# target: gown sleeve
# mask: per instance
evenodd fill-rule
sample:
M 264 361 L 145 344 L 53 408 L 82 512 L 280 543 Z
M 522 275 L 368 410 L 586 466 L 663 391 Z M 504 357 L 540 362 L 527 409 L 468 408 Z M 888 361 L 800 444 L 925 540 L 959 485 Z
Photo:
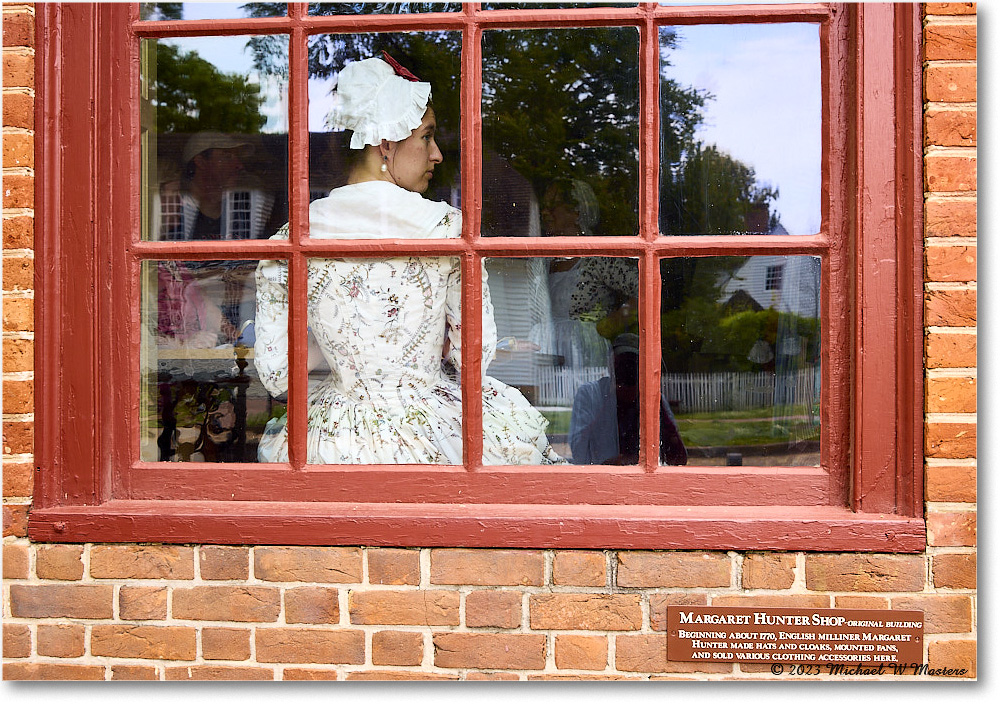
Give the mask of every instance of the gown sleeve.
M 261 382 L 272 396 L 280 396 L 286 393 L 288 388 L 288 305 L 288 263 L 282 260 L 263 260 L 258 264 L 255 275 L 256 297 L 254 363 Z M 287 237 L 287 226 L 273 237 L 280 238 Z

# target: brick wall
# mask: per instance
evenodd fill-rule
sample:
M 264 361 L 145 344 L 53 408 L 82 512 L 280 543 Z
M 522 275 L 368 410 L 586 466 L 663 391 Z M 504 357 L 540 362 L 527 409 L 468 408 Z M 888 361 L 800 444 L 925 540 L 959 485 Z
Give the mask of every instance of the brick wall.
M 928 4 L 926 24 L 926 499 L 929 545 L 924 555 L 338 548 L 32 544 L 26 537 L 26 516 L 32 493 L 32 446 L 33 6 L 3 6 L 3 594 L 3 674 L 5 679 L 462 679 L 605 678 L 638 679 L 769 678 L 769 666 L 669 662 L 664 658 L 666 605 L 693 604 L 917 609 L 926 612 L 926 658 L 931 667 L 976 668 L 976 18 L 973 4 Z

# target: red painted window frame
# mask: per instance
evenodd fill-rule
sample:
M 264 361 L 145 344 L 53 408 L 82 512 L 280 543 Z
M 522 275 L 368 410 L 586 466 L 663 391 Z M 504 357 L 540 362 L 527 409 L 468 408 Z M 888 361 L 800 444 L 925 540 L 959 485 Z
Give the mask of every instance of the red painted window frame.
M 592 8 L 573 10 L 484 11 L 470 3 L 457 13 L 388 16 L 308 17 L 305 4 L 291 4 L 287 18 L 140 23 L 134 4 L 45 4 L 38 6 L 36 182 L 37 256 L 36 457 L 40 475 L 28 530 L 33 540 L 531 547 L 919 551 L 926 545 L 922 508 L 922 210 L 920 9 L 914 5 L 823 3 L 767 6 Z M 292 340 L 305 340 L 305 261 L 307 256 L 408 254 L 460 256 L 464 275 L 464 347 L 475 350 L 481 333 L 479 261 L 482 256 L 622 254 L 639 257 L 640 272 L 658 272 L 657 257 L 716 254 L 737 243 L 744 254 L 822 254 L 823 265 L 823 468 L 657 467 L 657 394 L 644 394 L 642 454 L 638 468 L 484 468 L 481 463 L 480 359 L 469 359 L 463 374 L 466 466 L 304 467 L 306 394 L 305 349 L 293 346 L 290 390 L 291 466 L 140 463 L 136 455 L 139 263 L 145 258 L 289 258 Z M 667 23 L 819 21 L 823 50 L 824 134 L 823 221 L 820 234 L 811 236 L 659 236 L 657 214 L 658 140 L 658 27 Z M 481 33 L 491 28 L 635 25 L 641 34 L 640 72 L 642 76 L 640 230 L 638 238 L 480 238 L 480 84 Z M 304 219 L 308 201 L 305 37 L 316 31 L 397 31 L 445 29 L 463 31 L 462 142 L 463 236 L 460 240 L 350 242 L 308 241 Z M 139 37 L 281 32 L 290 35 L 290 113 L 290 237 L 289 241 L 147 242 L 139 241 L 138 51 Z M 641 304 L 643 374 L 653 389 L 659 386 L 657 309 Z M 648 276 L 641 301 L 659 301 L 658 276 Z

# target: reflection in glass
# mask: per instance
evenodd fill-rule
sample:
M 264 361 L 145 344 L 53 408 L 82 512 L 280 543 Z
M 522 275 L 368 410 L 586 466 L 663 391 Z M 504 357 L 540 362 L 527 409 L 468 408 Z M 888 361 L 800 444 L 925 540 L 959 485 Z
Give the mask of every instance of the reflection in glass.
M 636 235 L 638 200 L 639 34 L 634 27 L 605 28 L 485 31 L 483 35 L 483 188 L 482 231 L 485 236 Z M 577 212 L 577 222 L 547 220 L 542 209 L 561 206 Z
M 309 4 L 308 14 L 313 15 L 373 14 L 398 14 L 440 12 L 460 12 L 462 3 L 457 2 L 314 2 Z
M 238 18 L 285 16 L 288 4 L 277 2 L 232 3 L 212 2 L 186 2 L 184 3 L 140 3 L 140 19 L 153 21 L 172 20 L 240 19 Z
M 265 238 L 288 219 L 287 206 L 287 36 L 262 37 L 203 37 L 141 40 L 142 170 L 143 192 L 142 238 L 149 240 L 204 240 Z M 257 46 L 267 63 L 256 63 L 247 49 Z
M 284 414 L 284 399 L 272 399 L 262 386 L 254 359 L 254 261 L 143 261 L 140 427 L 140 458 L 146 461 L 205 462 L 255 462 L 258 446 L 268 419 Z
M 819 465 L 820 397 L 820 258 L 811 256 L 752 256 L 665 259 L 661 261 L 663 390 L 673 410 L 692 464 L 811 466 Z
M 660 28 L 661 174 L 660 227 L 663 234 L 726 234 L 730 233 L 813 234 L 820 229 L 821 147 L 822 106 L 819 31 L 817 24 L 696 25 Z
M 638 261 L 633 258 L 588 257 L 587 258 L 492 258 L 486 261 L 498 340 L 495 357 L 489 364 L 487 374 L 518 389 L 549 420 L 548 435 L 555 451 L 573 463 L 632 465 L 638 463 L 640 402 L 638 311 Z M 663 443 L 662 462 L 670 464 L 685 464 L 686 456 L 667 406 L 661 429 Z
M 351 132 L 330 132 L 328 120 L 332 107 L 332 96 L 340 70 L 348 63 L 380 55 L 383 50 L 422 80 L 431 83 L 431 101 L 437 125 L 435 139 L 444 159 L 434 170 L 434 176 L 424 196 L 429 199 L 443 201 L 457 207 L 461 205 L 460 177 L 459 114 L 461 32 L 417 32 L 346 35 L 319 34 L 309 36 L 309 70 L 310 196 L 312 200 L 325 196 L 333 189 L 346 184 L 349 172 L 361 152 L 348 148 Z

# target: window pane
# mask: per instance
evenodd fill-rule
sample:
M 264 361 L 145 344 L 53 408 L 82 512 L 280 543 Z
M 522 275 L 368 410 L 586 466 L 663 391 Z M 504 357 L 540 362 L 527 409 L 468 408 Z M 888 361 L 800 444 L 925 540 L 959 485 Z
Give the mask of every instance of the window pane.
M 487 261 L 489 303 L 484 312 L 484 364 L 488 377 L 484 384 L 484 461 L 488 464 L 514 464 L 518 462 L 491 453 L 491 432 L 497 428 L 518 427 L 524 436 L 539 411 L 549 425 L 544 429 L 555 453 L 573 464 L 636 464 L 638 460 L 640 407 L 638 313 L 638 261 L 633 258 L 590 257 L 586 258 L 492 258 Z M 516 412 L 516 422 L 511 422 L 491 389 L 494 384 L 511 386 L 515 392 L 498 395 L 500 399 L 524 397 L 533 406 Z M 493 330 L 495 320 L 496 356 L 489 354 Z
M 660 29 L 661 79 L 661 170 L 660 225 L 663 234 L 715 234 L 738 233 L 813 234 L 819 231 L 821 220 L 821 126 L 822 110 L 819 31 L 817 24 L 788 24 L 714 25 L 666 27 Z
M 814 466 L 819 464 L 820 411 L 820 258 L 811 256 L 750 256 L 665 259 L 661 262 L 663 387 L 664 398 L 672 410 L 692 464 Z
M 493 2 L 489 3 L 483 3 L 483 10 L 532 9 L 584 8 L 593 7 L 633 7 L 638 3 L 634 2 Z
M 140 3 L 140 19 L 145 20 L 183 20 L 228 19 L 286 16 L 287 3 L 273 2 L 247 3 L 187 2 L 185 3 Z
M 456 2 L 336 2 L 318 3 L 314 2 L 309 4 L 308 14 L 313 15 L 381 14 L 397 14 L 439 12 L 457 12 L 461 10 L 461 3 Z
M 140 425 L 140 458 L 146 461 L 254 462 L 263 433 L 270 419 L 284 415 L 284 399 L 272 399 L 262 384 L 254 353 L 255 261 L 145 261 L 142 267 L 142 323 Z
M 429 187 L 423 193 L 425 198 L 461 207 L 459 116 L 461 32 L 423 32 L 346 35 L 325 34 L 309 36 L 309 66 L 310 198 L 314 200 L 347 183 L 351 169 L 358 166 L 363 157 L 362 150 L 349 148 L 352 132 L 332 132 L 328 126 L 333 104 L 332 97 L 340 70 L 350 62 L 380 55 L 384 51 L 422 80 L 431 83 L 431 105 L 436 125 L 435 140 L 443 159 L 435 165 Z M 392 164 L 387 174 L 398 176 L 396 164 Z
M 287 83 L 288 67 L 287 36 L 142 39 L 141 134 L 144 197 L 143 202 L 142 237 L 148 240 L 200 240 L 265 238 L 287 220 L 287 154 L 288 148 Z
M 636 235 L 638 200 L 639 33 L 635 28 L 619 28 L 486 31 L 483 35 L 483 193 L 482 232 L 484 236 L 590 235 Z M 565 210 L 562 217 L 546 216 L 545 207 Z

